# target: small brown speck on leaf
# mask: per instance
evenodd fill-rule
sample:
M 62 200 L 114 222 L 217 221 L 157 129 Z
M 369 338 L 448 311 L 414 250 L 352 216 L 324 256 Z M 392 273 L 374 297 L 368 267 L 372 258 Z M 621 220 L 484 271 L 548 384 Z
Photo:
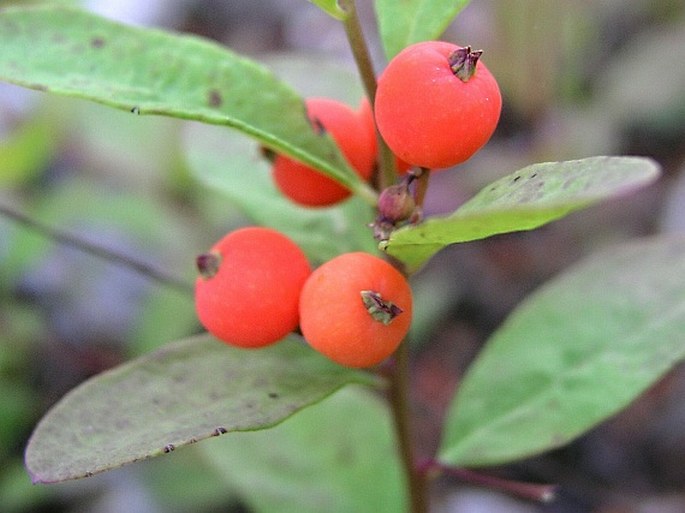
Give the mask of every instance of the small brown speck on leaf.
M 222 105 L 223 101 L 221 94 L 217 89 L 211 89 L 208 94 L 208 102 L 209 106 L 214 108 L 218 107 Z
M 103 38 L 99 37 L 94 37 L 91 41 L 91 46 L 94 48 L 98 48 L 96 49 L 103 48 L 105 45 L 105 41 Z

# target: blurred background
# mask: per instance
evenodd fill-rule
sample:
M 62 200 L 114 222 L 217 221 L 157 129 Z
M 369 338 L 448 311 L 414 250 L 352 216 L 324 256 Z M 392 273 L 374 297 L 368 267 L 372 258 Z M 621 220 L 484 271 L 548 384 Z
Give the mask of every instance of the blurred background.
M 33 427 L 51 405 L 84 379 L 163 344 L 199 332 L 191 295 L 179 282 L 192 284 L 194 258 L 228 230 L 250 222 L 237 203 L 208 184 L 190 151 L 204 140 L 203 130 L 190 123 L 155 117 L 137 117 L 90 103 L 47 95 L 0 83 L 0 259 L 0 513 L 47 512 L 249 512 L 214 468 L 194 448 L 82 481 L 50 486 L 32 486 L 22 464 L 23 449 Z M 685 0 L 473 0 L 443 38 L 484 49 L 484 60 L 499 81 L 505 99 L 502 119 L 492 142 L 459 169 L 435 175 L 427 200 L 428 214 L 449 213 L 492 180 L 535 162 L 617 154 L 650 156 L 660 162 L 665 176 L 657 183 L 630 196 L 597 206 L 531 232 L 500 236 L 444 250 L 415 277 L 418 310 L 413 333 L 412 396 L 419 451 L 428 457 L 438 445 L 440 422 L 462 374 L 483 343 L 524 296 L 580 258 L 611 243 L 650 234 L 685 231 Z M 504 477 L 561 485 L 558 501 L 545 505 L 532 504 L 442 477 L 434 484 L 435 511 L 450 513 L 506 512 L 673 513 L 685 510 L 685 372 L 678 368 L 626 410 L 566 448 L 492 471 Z M 304 94 L 327 94 L 357 104 L 362 94 L 342 27 L 306 0 L 87 0 L 65 1 L 128 23 L 199 34 L 267 64 Z M 86 251 L 62 237 L 71 235 L 159 271 L 159 280 Z M 370 1 L 357 2 L 378 71 L 384 66 Z M 17 213 L 39 223 L 32 227 L 9 216 Z M 0 6 L 27 2 L 0 1 Z

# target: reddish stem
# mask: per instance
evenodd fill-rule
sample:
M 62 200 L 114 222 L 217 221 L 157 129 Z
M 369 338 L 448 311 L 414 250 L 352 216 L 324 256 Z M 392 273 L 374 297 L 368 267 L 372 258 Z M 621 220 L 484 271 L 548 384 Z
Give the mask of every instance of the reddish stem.
M 433 460 L 427 460 L 418 465 L 418 471 L 426 475 L 444 474 L 458 479 L 467 483 L 491 489 L 502 491 L 517 497 L 528 500 L 545 503 L 551 502 L 555 497 L 557 487 L 554 485 L 544 485 L 510 480 L 489 475 L 463 468 L 452 467 Z
M 390 377 L 389 399 L 395 425 L 399 453 L 406 475 L 408 485 L 409 505 L 411 513 L 428 513 L 429 503 L 426 475 L 415 464 L 414 450 L 411 433 L 410 408 L 408 393 L 409 387 L 409 348 L 405 340 L 395 353 L 394 366 L 391 370 Z

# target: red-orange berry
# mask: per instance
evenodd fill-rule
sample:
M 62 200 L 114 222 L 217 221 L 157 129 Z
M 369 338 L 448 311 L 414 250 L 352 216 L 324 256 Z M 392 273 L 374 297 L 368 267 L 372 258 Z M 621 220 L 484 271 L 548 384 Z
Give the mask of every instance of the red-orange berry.
M 364 181 L 368 180 L 372 173 L 375 161 L 375 138 L 370 137 L 356 112 L 350 107 L 336 100 L 314 97 L 306 100 L 307 113 L 315 128 L 330 133 L 350 165 Z M 333 205 L 349 197 L 351 193 L 348 189 L 314 169 L 283 155 L 276 155 L 273 164 L 273 177 L 277 186 L 284 195 L 300 205 L 312 207 L 320 207 Z
M 481 52 L 440 41 L 431 41 L 414 44 L 404 49 L 392 59 L 379 78 L 375 102 L 375 117 L 379 132 L 393 152 L 401 159 L 415 166 L 434 169 L 450 167 L 465 161 L 481 148 L 491 138 L 499 119 L 502 102 L 498 85 L 495 79 L 480 59 Z
M 215 244 L 208 253 L 198 256 L 197 263 L 200 274 L 196 280 L 195 295 L 196 312 L 202 325 L 215 337 L 231 345 L 248 348 L 262 347 L 278 341 L 296 328 L 299 322 L 298 306 L 301 289 L 311 271 L 307 258 L 296 244 L 278 231 L 262 227 L 248 227 L 231 232 Z
M 316 350 L 339 364 L 350 367 L 366 367 L 376 365 L 393 353 L 408 332 L 412 317 L 412 293 L 408 282 L 403 275 L 383 259 L 366 253 L 356 252 L 340 255 L 327 262 L 315 270 L 307 280 L 300 296 L 300 328 L 306 341 Z

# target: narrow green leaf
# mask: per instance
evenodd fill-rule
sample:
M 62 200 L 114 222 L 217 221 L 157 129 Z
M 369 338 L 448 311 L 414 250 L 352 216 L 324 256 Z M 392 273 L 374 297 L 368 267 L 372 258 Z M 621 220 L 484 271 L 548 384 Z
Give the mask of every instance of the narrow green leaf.
M 273 429 L 261 432 L 239 433 L 205 444 L 202 448 L 208 459 L 217 467 L 243 498 L 253 511 L 260 513 L 398 513 L 406 510 L 406 489 L 395 443 L 394 431 L 387 408 L 380 399 L 369 392 L 356 387 L 346 387 L 320 403 L 299 413 Z
M 316 133 L 310 125 L 301 97 L 262 66 L 212 42 L 197 37 L 178 35 L 151 29 L 129 27 L 83 11 L 63 7 L 39 6 L 0 9 L 0 79 L 34 89 L 92 100 L 136 114 L 156 114 L 233 127 L 256 139 L 266 146 L 309 164 L 354 190 L 366 188 L 340 153 L 330 135 Z
M 346 13 L 340 6 L 338 0 L 308 0 L 312 3 L 316 5 L 325 12 L 331 16 L 339 20 L 344 20 L 346 17 Z
M 662 237 L 611 248 L 587 259 L 548 284 L 524 302 L 490 340 L 463 380 L 448 414 L 439 456 L 445 463 L 462 466 L 478 466 L 500 464 L 562 446 L 625 407 L 685 357 L 685 238 Z
M 304 407 L 317 402 L 348 383 L 374 383 L 370 375 L 335 365 L 313 351 L 294 336 L 275 345 L 259 350 L 247 350 L 230 347 L 205 334 L 180 341 L 92 378 L 66 395 L 38 424 L 26 448 L 25 461 L 34 482 L 49 483 L 84 477 L 129 463 L 170 452 L 179 447 L 228 432 L 254 430 L 272 427 Z
M 470 0 L 376 0 L 375 5 L 381 39 L 385 50 L 386 57 L 390 59 L 408 45 L 418 42 L 437 39 L 462 9 L 467 6 Z
M 358 198 L 353 198 L 334 208 L 305 208 L 297 206 L 287 199 L 276 189 L 270 174 L 270 164 L 259 155 L 258 148 L 248 139 L 239 137 L 217 127 L 195 124 L 187 127 L 184 139 L 184 151 L 192 174 L 205 184 L 222 192 L 256 224 L 273 227 L 286 234 L 298 243 L 313 262 L 323 262 L 344 252 L 357 251 L 375 252 L 376 246 L 369 226 L 374 215 L 370 207 Z
M 415 271 L 439 250 L 451 244 L 472 241 L 503 233 L 533 229 L 600 201 L 628 193 L 657 179 L 659 175 L 659 167 L 653 160 L 637 157 L 592 157 L 579 160 L 533 164 L 524 168 L 489 185 L 449 216 L 431 218 L 418 225 L 405 227 L 393 232 L 389 240 L 381 243 L 381 249 L 405 263 L 408 271 Z

